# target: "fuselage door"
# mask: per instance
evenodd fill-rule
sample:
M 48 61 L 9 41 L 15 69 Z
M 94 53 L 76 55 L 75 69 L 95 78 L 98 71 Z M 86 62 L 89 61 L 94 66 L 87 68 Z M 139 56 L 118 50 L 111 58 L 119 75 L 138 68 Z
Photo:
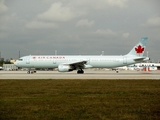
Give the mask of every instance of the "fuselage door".
M 26 64 L 30 64 L 30 56 L 29 56 L 27 57 L 26 58 Z
M 123 57 L 123 64 L 127 64 L 127 57 Z
M 56 59 L 54 58 L 53 60 L 53 64 L 56 64 Z
M 87 64 L 90 64 L 90 58 L 87 58 Z

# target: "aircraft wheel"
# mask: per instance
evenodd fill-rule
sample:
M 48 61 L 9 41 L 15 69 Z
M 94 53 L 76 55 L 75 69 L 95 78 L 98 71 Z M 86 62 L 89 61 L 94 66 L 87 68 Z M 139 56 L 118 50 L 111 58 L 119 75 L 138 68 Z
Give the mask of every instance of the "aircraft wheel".
M 81 68 L 81 74 L 84 74 L 84 72 Z
M 30 74 L 30 71 L 27 71 L 27 74 Z
M 80 68 L 77 72 L 77 74 L 83 74 L 85 72 L 81 69 Z

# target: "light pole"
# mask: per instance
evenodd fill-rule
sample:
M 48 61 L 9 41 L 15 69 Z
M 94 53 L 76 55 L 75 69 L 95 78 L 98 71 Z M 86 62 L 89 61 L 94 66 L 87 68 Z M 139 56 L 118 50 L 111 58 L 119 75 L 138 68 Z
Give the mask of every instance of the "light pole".
M 20 57 L 20 50 L 19 52 L 19 59 Z

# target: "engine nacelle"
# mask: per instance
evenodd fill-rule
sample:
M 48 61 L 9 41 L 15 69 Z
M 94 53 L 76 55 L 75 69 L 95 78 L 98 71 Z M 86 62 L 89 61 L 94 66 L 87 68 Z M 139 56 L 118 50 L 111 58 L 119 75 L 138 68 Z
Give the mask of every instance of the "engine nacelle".
M 67 72 L 72 71 L 74 70 L 70 67 L 72 66 L 62 64 L 58 66 L 58 71 L 61 72 Z

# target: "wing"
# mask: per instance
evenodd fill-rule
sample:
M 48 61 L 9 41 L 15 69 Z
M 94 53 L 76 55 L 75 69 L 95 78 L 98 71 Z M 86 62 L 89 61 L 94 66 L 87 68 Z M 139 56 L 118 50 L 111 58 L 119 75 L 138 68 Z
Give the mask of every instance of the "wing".
M 74 69 L 81 69 L 88 68 L 87 62 L 89 61 L 84 61 L 86 60 L 82 61 L 79 61 L 67 63 L 63 63 L 64 65 L 68 65 L 72 67 Z M 90 65 L 90 67 L 91 67 L 91 66 Z

